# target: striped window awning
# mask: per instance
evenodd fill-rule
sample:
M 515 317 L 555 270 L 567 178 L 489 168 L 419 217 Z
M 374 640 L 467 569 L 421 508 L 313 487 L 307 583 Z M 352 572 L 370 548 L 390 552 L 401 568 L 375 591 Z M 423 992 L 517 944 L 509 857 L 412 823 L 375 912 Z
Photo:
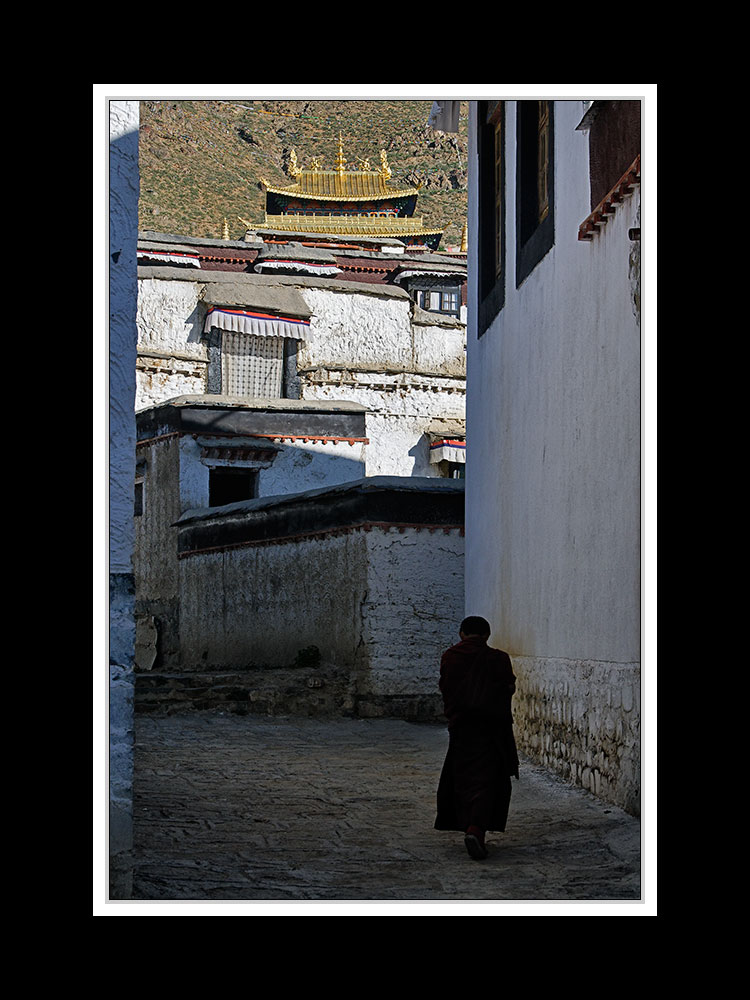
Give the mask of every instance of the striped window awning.
M 421 278 L 429 278 L 454 279 L 457 283 L 465 281 L 466 273 L 456 270 L 452 271 L 446 270 L 410 269 L 404 269 L 399 272 L 394 279 L 394 283 L 398 283 L 402 280 L 418 277 Z
M 465 463 L 466 447 L 465 439 L 455 438 L 437 438 L 432 441 L 430 445 L 430 463 L 437 463 L 443 461 L 447 461 L 455 463 Z
M 301 260 L 287 259 L 276 259 L 257 262 L 254 266 L 254 271 L 258 273 L 272 272 L 281 273 L 331 276 L 343 273 L 341 269 L 335 265 Z
M 143 250 L 137 250 L 137 261 L 152 261 L 155 263 L 178 263 L 189 266 L 200 268 L 201 266 L 199 257 L 197 255 L 174 252 Z
M 311 321 L 300 318 L 237 308 L 210 306 L 204 324 L 204 333 L 214 328 L 256 336 L 307 340 Z

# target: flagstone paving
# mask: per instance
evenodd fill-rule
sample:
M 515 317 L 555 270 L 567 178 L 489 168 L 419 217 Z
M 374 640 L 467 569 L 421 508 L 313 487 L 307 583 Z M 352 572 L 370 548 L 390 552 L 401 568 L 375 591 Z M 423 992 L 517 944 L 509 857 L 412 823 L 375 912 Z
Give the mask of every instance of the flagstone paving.
M 641 902 L 641 826 L 639 820 L 563 782 L 523 758 L 519 781 L 514 780 L 507 833 L 488 834 L 489 858 L 478 863 L 467 855 L 461 834 L 434 831 L 435 791 L 447 744 L 445 727 L 392 720 L 316 720 L 199 713 L 176 716 L 137 718 L 134 790 L 134 901 L 260 901 L 277 902 L 338 901 L 447 902 L 478 901 Z

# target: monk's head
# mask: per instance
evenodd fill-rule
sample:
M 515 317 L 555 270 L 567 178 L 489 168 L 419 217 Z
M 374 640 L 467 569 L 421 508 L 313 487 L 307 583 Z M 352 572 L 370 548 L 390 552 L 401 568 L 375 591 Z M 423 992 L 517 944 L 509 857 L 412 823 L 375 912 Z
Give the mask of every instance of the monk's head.
M 490 637 L 491 629 L 489 623 L 484 618 L 477 616 L 469 616 L 463 620 L 460 626 L 459 633 L 461 639 L 472 638 L 481 638 L 486 641 Z

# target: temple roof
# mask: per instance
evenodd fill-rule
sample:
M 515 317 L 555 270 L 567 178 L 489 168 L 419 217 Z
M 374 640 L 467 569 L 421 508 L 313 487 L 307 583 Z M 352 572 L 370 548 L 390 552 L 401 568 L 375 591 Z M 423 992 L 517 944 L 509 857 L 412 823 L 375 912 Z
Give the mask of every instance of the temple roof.
M 392 218 L 370 217 L 365 215 L 353 216 L 340 216 L 324 215 L 308 216 L 284 214 L 286 215 L 266 216 L 266 225 L 254 227 L 257 232 L 293 230 L 300 233 L 338 234 L 353 236 L 387 236 L 393 238 L 416 236 L 442 235 L 443 229 L 424 228 L 422 218 Z
M 371 169 L 367 159 L 362 164 L 362 169 L 349 168 L 343 154 L 343 141 L 339 137 L 339 151 L 335 168 L 323 170 L 315 159 L 307 170 L 298 168 L 296 154 L 292 149 L 289 172 L 295 181 L 289 186 L 275 186 L 260 178 L 266 191 L 294 198 L 324 199 L 328 201 L 371 201 L 375 199 L 404 197 L 416 195 L 419 191 L 416 187 L 398 188 L 392 187 L 388 184 L 391 174 L 385 149 L 380 152 L 381 164 L 378 169 Z
M 377 199 L 411 196 L 417 193 L 417 188 L 396 188 L 389 186 L 382 176 L 373 171 L 347 171 L 342 174 L 332 170 L 305 170 L 299 172 L 298 181 L 286 187 L 276 187 L 261 179 L 266 190 L 273 193 L 295 198 L 322 199 L 329 201 L 370 201 Z

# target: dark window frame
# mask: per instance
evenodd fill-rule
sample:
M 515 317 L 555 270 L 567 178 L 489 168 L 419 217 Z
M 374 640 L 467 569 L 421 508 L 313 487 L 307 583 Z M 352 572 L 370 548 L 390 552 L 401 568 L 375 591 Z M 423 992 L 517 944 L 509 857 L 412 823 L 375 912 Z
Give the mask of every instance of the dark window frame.
M 537 101 L 517 101 L 516 147 L 516 287 L 520 286 L 554 245 L 555 236 L 554 131 L 554 101 Z M 541 178 L 540 155 L 546 138 L 546 155 L 541 156 L 546 182 L 546 212 L 542 212 L 540 194 Z M 547 130 L 539 130 L 543 119 L 541 108 L 544 104 L 547 110 Z
M 478 337 L 482 336 L 505 303 L 506 246 L 505 177 L 505 102 L 479 101 L 478 105 L 477 138 L 479 164 L 478 193 L 479 232 L 478 237 L 479 265 L 477 271 Z
M 418 284 L 412 287 L 411 292 L 413 299 L 418 306 L 425 311 L 447 316 L 459 317 L 461 306 L 461 286 L 453 284 L 444 283 Z M 430 305 L 428 308 L 424 303 L 424 298 L 426 294 L 439 296 L 439 308 Z M 455 305 L 446 308 L 446 298 L 454 299 Z
M 143 516 L 145 512 L 146 500 L 146 461 L 140 458 L 136 463 L 136 471 L 134 487 L 134 516 L 139 517 Z
M 208 503 L 209 507 L 225 505 L 229 503 L 258 498 L 259 488 L 259 470 L 252 468 L 216 465 L 209 467 L 209 492 Z M 236 491 L 232 494 L 224 494 L 233 495 L 235 499 L 222 499 L 221 494 L 225 488 L 228 480 L 244 481 L 250 486 L 248 490 Z

